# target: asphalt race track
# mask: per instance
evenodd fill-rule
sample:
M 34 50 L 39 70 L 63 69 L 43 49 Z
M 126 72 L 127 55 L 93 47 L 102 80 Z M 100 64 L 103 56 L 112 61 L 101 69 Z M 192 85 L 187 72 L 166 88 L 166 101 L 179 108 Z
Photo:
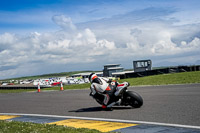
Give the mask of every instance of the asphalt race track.
M 133 87 L 129 87 L 129 89 L 138 92 L 142 96 L 144 101 L 144 105 L 140 108 L 136 109 L 129 107 L 114 107 L 114 111 L 103 111 L 99 105 L 89 96 L 89 89 L 83 90 L 76 90 L 54 91 L 42 91 L 42 89 L 40 93 L 35 92 L 21 93 L 0 94 L 0 113 L 14 113 L 37 114 L 55 115 L 66 116 L 89 117 L 112 119 L 130 120 L 139 121 L 156 122 L 163 123 L 178 124 L 185 125 L 200 126 L 200 84 L 190 84 L 186 85 L 178 85 L 156 86 Z

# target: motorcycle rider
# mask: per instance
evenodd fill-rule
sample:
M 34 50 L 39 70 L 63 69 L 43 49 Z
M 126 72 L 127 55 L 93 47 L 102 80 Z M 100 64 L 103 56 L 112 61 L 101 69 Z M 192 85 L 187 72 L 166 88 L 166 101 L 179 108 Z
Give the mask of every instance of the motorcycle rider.
M 102 108 L 105 109 L 111 109 L 112 106 L 117 104 L 120 105 L 121 103 L 121 99 L 120 99 L 117 101 L 112 101 L 111 99 L 116 96 L 120 96 L 121 92 L 123 92 L 124 89 L 129 86 L 129 83 L 127 82 L 122 83 L 124 84 L 119 84 L 119 83 L 110 79 L 102 77 L 98 77 L 95 73 L 91 73 L 89 77 L 89 80 L 91 84 L 90 88 L 91 90 L 90 96 L 98 100 L 102 103 Z

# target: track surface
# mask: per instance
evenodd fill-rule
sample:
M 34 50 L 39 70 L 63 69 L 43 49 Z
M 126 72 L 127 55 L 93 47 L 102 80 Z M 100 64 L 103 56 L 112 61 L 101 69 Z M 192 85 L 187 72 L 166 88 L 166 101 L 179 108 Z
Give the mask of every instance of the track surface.
M 129 120 L 142 121 L 155 122 L 177 124 L 187 125 L 200 126 L 200 84 L 190 84 L 188 85 L 179 85 L 157 86 L 135 87 L 129 87 L 129 89 L 137 92 L 143 97 L 144 101 L 144 105 L 139 109 L 135 109 L 128 107 L 115 107 L 113 111 L 105 111 L 101 110 L 100 106 L 89 96 L 89 89 L 85 90 L 71 90 L 59 91 L 43 92 L 39 93 L 35 92 L 25 93 L 0 94 L 0 113 L 14 113 L 37 114 L 57 115 L 68 116 L 93 117 L 97 118 L 118 119 Z

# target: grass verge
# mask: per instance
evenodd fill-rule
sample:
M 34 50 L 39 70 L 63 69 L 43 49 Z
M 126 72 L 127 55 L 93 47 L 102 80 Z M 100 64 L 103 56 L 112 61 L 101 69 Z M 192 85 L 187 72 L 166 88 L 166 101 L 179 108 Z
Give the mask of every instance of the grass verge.
M 53 125 L 45 124 L 41 124 L 26 122 L 8 121 L 6 121 L 0 120 L 0 133 L 101 133 L 100 131 L 96 130 L 87 129 L 83 128 L 75 128 L 63 126 Z
M 15 89 L 11 90 L 3 89 L 1 91 L 0 89 L 0 93 L 16 93 L 27 92 L 36 91 L 36 89 Z
M 121 80 L 118 82 L 122 82 L 126 81 L 130 83 L 131 85 L 131 86 L 148 85 L 160 85 L 177 84 L 183 84 L 196 83 L 200 83 L 200 71 L 197 71 L 193 72 L 188 72 L 176 73 L 166 74 L 151 76 L 142 77 L 138 78 L 130 78 Z
M 196 71 L 192 72 L 188 72 L 176 73 L 166 74 L 150 76 L 135 78 L 131 78 L 119 80 L 120 83 L 126 81 L 130 83 L 132 85 L 130 86 L 148 85 L 160 85 L 177 84 L 181 84 L 196 83 L 200 83 L 200 71 Z M 64 86 L 64 90 L 73 89 L 85 89 L 90 87 L 90 84 L 88 83 L 86 84 L 78 84 L 66 85 Z M 36 89 L 19 89 L 17 90 L 0 90 L 0 93 L 18 93 L 22 92 L 37 91 Z M 41 91 L 46 90 L 60 90 L 60 87 L 53 87 L 49 88 L 41 89 Z
M 76 84 L 68 85 L 64 85 L 64 90 L 75 89 L 83 89 L 90 88 L 90 84 L 88 83 L 86 84 Z M 0 93 L 14 93 L 29 92 L 33 92 L 33 91 L 37 92 L 37 89 L 19 89 L 7 90 L 5 89 L 3 90 L 4 89 L 0 90 Z M 51 90 L 60 90 L 60 87 L 53 87 L 49 88 L 44 88 L 40 90 L 43 91 L 46 90 L 44 91 Z

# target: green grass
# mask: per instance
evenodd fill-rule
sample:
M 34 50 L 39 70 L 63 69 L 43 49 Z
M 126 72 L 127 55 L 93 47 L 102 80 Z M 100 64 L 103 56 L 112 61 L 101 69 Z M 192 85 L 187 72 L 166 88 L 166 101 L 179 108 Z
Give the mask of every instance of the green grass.
M 160 75 L 150 76 L 135 78 L 131 78 L 119 80 L 120 83 L 126 81 L 130 83 L 132 85 L 130 86 L 148 85 L 160 85 L 177 84 L 181 84 L 196 83 L 200 83 L 200 71 L 195 71 L 193 72 L 186 72 L 178 73 L 164 74 Z M 90 87 L 90 84 L 88 83 L 86 84 L 80 84 L 66 85 L 64 86 L 64 90 L 73 89 L 85 89 Z M 19 89 L 17 90 L 0 90 L 0 93 L 18 93 L 22 92 L 37 91 L 37 89 Z M 41 91 L 48 90 L 60 90 L 60 87 L 51 87 L 53 88 L 49 88 L 41 89 Z
M 41 124 L 26 122 L 7 121 L 4 121 L 0 120 L 0 133 L 101 133 L 100 131 L 96 130 L 87 129 L 83 128 L 75 128 L 63 126 L 53 125 L 45 124 Z
M 5 89 L 3 90 L 4 89 L 0 90 L 0 93 L 16 93 L 27 92 L 36 91 L 36 89 L 19 89 L 7 90 Z
M 188 72 L 176 73 L 166 74 L 151 76 L 141 77 L 137 78 L 133 78 L 123 79 L 118 82 L 122 82 L 126 81 L 130 83 L 131 85 L 131 86 L 148 85 L 160 85 L 177 84 L 183 84 L 196 83 L 200 83 L 200 71 L 196 71 L 192 72 Z
M 90 88 L 90 84 L 88 83 L 86 84 L 76 84 L 68 85 L 64 85 L 64 90 L 75 89 L 83 89 Z M 14 93 L 29 92 L 37 92 L 37 89 L 14 89 L 12 90 L 0 90 L 0 93 Z M 45 88 L 41 89 L 41 91 L 56 90 L 60 90 L 60 87 L 52 87 L 50 88 Z

